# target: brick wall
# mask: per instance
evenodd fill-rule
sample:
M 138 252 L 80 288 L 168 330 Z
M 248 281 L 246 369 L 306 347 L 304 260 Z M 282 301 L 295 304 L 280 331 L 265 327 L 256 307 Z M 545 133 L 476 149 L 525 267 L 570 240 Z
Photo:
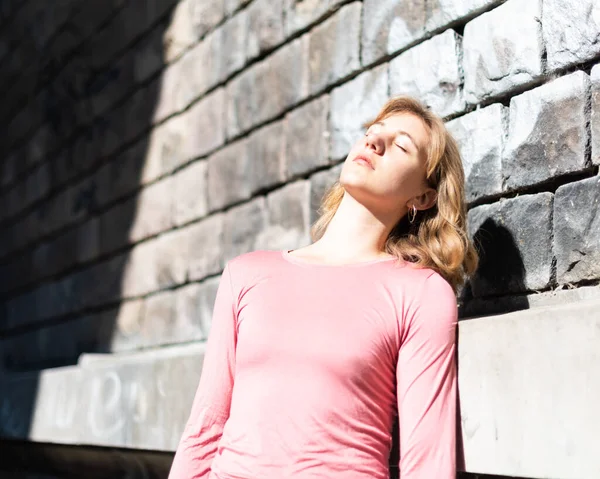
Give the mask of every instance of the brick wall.
M 39 0 L 3 1 L 0 8 L 0 82 L 3 94 L 0 178 L 0 364 L 8 373 L 76 363 L 80 353 L 126 353 L 206 339 L 219 274 L 227 260 L 248 250 L 296 248 L 309 242 L 309 232 L 322 191 L 338 177 L 341 163 L 362 127 L 391 95 L 406 93 L 419 97 L 444 118 L 461 145 L 467 179 L 470 231 L 482 250 L 482 267 L 461 296 L 464 317 L 526 308 L 562 294 L 597 295 L 600 272 L 600 66 L 600 6 L 593 0 L 409 0 L 181 0 L 62 2 L 58 8 Z

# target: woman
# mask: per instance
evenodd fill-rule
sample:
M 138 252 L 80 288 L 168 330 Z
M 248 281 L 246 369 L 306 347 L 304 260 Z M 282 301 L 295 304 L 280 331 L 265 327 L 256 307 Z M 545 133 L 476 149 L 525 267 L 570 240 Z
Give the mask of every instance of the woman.
M 457 321 L 456 287 L 476 268 L 477 256 L 465 233 L 464 177 L 458 148 L 440 119 L 410 97 L 390 99 L 347 156 L 338 181 L 323 199 L 322 215 L 312 228 L 314 244 L 292 251 L 257 251 L 241 255 L 226 263 L 217 294 L 201 378 L 186 428 L 175 456 L 169 478 L 252 479 L 291 478 L 368 479 L 388 478 L 392 425 L 398 414 L 401 478 L 406 479 L 454 479 L 456 470 L 456 391 L 455 336 Z

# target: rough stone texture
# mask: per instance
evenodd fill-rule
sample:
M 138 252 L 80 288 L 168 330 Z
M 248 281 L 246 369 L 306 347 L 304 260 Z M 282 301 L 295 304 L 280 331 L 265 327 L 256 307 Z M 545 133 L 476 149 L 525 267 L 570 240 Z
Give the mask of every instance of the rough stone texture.
M 114 327 L 109 350 L 116 352 L 120 352 L 132 350 L 138 347 L 141 343 L 140 332 L 144 315 L 145 301 L 140 299 L 121 302 L 116 310 L 109 310 L 107 314 L 114 318 Z
M 428 2 L 426 29 L 429 31 L 434 30 L 454 22 L 477 15 L 486 10 L 491 9 L 503 3 L 506 0 L 436 0 L 432 2 Z
M 544 0 L 542 24 L 547 54 L 547 65 L 550 70 L 556 69 L 590 60 L 600 55 L 600 4 L 595 0 L 581 0 L 577 2 L 570 2 L 566 0 Z
M 231 209 L 225 214 L 222 239 L 224 263 L 238 255 L 260 248 L 258 237 L 264 229 L 267 221 L 266 214 L 266 205 L 264 197 L 258 197 L 249 202 Z
M 600 165 L 600 65 L 595 65 L 591 71 L 592 91 L 591 125 L 592 158 L 592 163 Z
M 472 292 L 475 297 L 497 295 L 543 289 L 550 285 L 552 256 L 552 221 L 553 195 L 549 193 L 542 193 L 535 195 L 526 195 L 492 204 L 476 207 L 469 211 L 469 233 L 480 253 L 480 266 L 470 282 Z
M 307 56 L 308 36 L 303 36 L 275 51 L 271 56 L 246 70 L 230 82 L 227 87 L 227 138 L 235 137 L 249 129 L 253 126 L 273 117 L 304 98 L 308 93 Z
M 360 49 L 360 32 L 361 2 L 355 2 L 342 8 L 339 12 L 316 27 L 309 33 L 309 61 L 310 93 L 314 94 L 319 92 L 331 84 L 359 69 L 360 65 L 359 53 Z
M 150 296 L 145 299 L 145 308 L 141 328 L 141 346 L 157 346 L 171 343 L 177 340 L 185 340 L 188 338 L 183 337 L 179 337 L 179 332 L 176 328 L 176 321 L 174 305 L 175 295 L 174 291 L 164 291 Z
M 336 160 L 340 159 L 347 154 L 352 146 L 365 131 L 363 125 L 374 118 L 384 104 L 388 97 L 388 69 L 385 64 L 363 73 L 349 82 L 333 90 L 331 96 L 330 129 L 331 133 L 330 154 L 332 159 Z
M 418 98 L 439 115 L 446 116 L 463 110 L 465 106 L 462 89 L 462 73 L 460 68 L 461 48 L 461 39 L 452 29 L 447 31 L 426 41 L 398 56 L 390 62 L 390 89 L 392 95 L 407 94 Z
M 590 84 L 589 78 L 584 72 L 576 72 L 513 98 L 510 105 L 510 116 L 508 137 L 503 160 L 503 173 L 506 189 L 512 189 L 541 182 L 562 174 L 580 171 L 586 167 L 586 147 L 588 140 L 587 124 L 589 113 L 587 106 Z
M 187 160 L 205 155 L 223 144 L 225 140 L 225 91 L 221 88 L 211 93 L 195 104 L 184 115 L 187 125 L 184 151 L 185 150 Z
M 255 132 L 249 137 L 248 144 L 248 163 L 249 167 L 247 171 L 248 175 L 245 180 L 249 185 L 253 194 L 267 188 L 271 188 L 284 180 L 284 174 L 283 170 L 285 163 L 285 137 L 283 129 L 283 122 L 276 122 L 260 129 Z
M 100 250 L 100 221 L 98 217 L 94 217 L 80 225 L 76 227 L 74 234 L 76 238 L 76 252 L 75 259 L 77 263 L 85 263 L 96 258 L 99 254 Z
M 248 152 L 248 139 L 242 139 L 242 140 L 228 145 L 223 149 L 218 151 L 209 157 L 207 171 L 208 203 L 210 211 L 218 210 L 236 202 L 249 198 L 251 195 L 251 184 L 248 180 L 251 173 L 252 164 L 250 164 Z
M 556 192 L 554 211 L 554 251 L 556 258 L 557 279 L 560 284 L 569 283 L 600 278 L 600 176 L 591 178 L 561 186 Z
M 155 260 L 158 242 L 156 240 L 152 240 L 135 245 L 127 254 L 127 261 L 122 273 L 121 290 L 121 297 L 124 299 L 138 297 L 149 293 L 158 290 L 158 280 L 156 270 Z
M 177 323 L 177 330 L 180 337 L 185 338 L 185 341 L 207 339 L 210 328 L 213 308 L 220 277 L 207 279 L 201 283 L 194 283 L 183 287 L 175 291 L 175 319 Z
M 225 10 L 228 15 L 232 14 L 232 13 L 249 3 L 252 0 L 224 0 Z
M 289 179 L 307 172 L 315 168 L 328 164 L 329 154 L 329 142 L 330 134 L 328 122 L 330 110 L 330 95 L 323 95 L 317 99 L 292 111 L 287 117 L 284 125 L 285 147 L 284 179 Z
M 172 206 L 174 193 L 173 188 L 173 177 L 168 177 L 158 182 L 150 185 L 141 190 L 138 196 L 134 218 L 128 217 L 131 223 L 131 227 L 129 231 L 129 238 L 132 242 L 136 242 L 166 230 L 173 226 Z
M 308 1 L 288 0 L 284 0 L 285 33 L 286 37 L 291 35 L 315 22 L 328 13 L 337 9 L 344 0 L 312 0 Z
M 543 46 L 540 23 L 541 11 L 541 0 L 523 2 L 519 0 L 510 0 L 493 10 L 484 14 L 468 23 L 465 28 L 463 45 L 464 51 L 464 85 L 466 102 L 474 104 L 484 99 L 506 93 L 530 82 L 542 74 L 542 60 Z
M 447 123 L 447 127 L 452 135 L 458 142 L 462 157 L 466 183 L 466 200 L 471 201 L 497 194 L 502 193 L 502 154 L 505 138 L 508 109 L 498 103 L 488 107 L 477 110 Z
M 425 0 L 364 0 L 362 23 L 362 41 L 361 60 L 363 65 L 367 65 L 387 54 L 391 54 L 409 45 L 424 36 L 427 10 Z
M 208 213 L 207 182 L 207 161 L 196 161 L 187 167 L 178 171 L 173 177 L 173 205 L 172 218 L 174 226 L 179 226 L 190 221 L 201 218 Z
M 187 256 L 190 247 L 194 247 L 189 242 L 190 233 L 188 229 L 184 228 L 170 231 L 159 236 L 156 241 L 156 245 L 154 263 L 154 271 L 156 275 L 157 286 L 161 289 L 170 288 L 182 284 L 186 281 L 187 273 Z
M 282 42 L 284 38 L 283 0 L 255 0 L 247 7 L 248 20 L 248 24 L 246 48 L 246 54 L 249 59 L 254 57 Z
M 319 211 L 321 202 L 325 193 L 339 178 L 343 164 L 339 164 L 330 169 L 316 173 L 310 177 L 310 211 L 309 222 L 311 226 L 320 216 Z
M 186 129 L 190 127 L 187 122 L 187 116 L 179 115 L 169 119 L 164 123 L 152 130 L 147 141 L 147 150 L 144 151 L 145 142 L 136 149 L 130 152 L 129 155 L 139 157 L 130 159 L 133 175 L 140 171 L 137 183 L 144 185 L 154 181 L 163 175 L 168 173 L 189 159 L 185 148 L 189 133 Z
M 266 226 L 260 233 L 257 242 L 257 249 L 294 249 L 309 244 L 310 188 L 310 180 L 301 180 L 287 185 L 275 191 L 267 196 L 267 213 L 268 221 Z
M 246 46 L 249 33 L 248 10 L 244 9 L 232 17 L 227 20 L 223 27 L 223 33 L 222 37 L 223 41 L 222 52 L 223 56 L 222 63 L 222 69 L 223 77 L 227 77 L 244 66 L 247 60 Z
M 131 226 L 132 216 L 136 210 L 137 197 L 133 197 L 116 205 L 106 211 L 98 217 L 99 225 L 99 252 L 103 255 L 121 248 L 130 242 L 127 232 Z M 160 216 L 160 221 L 166 221 L 165 216 Z M 169 214 L 163 211 L 163 215 Z
M 170 63 L 177 58 L 184 52 L 193 45 L 196 40 L 196 35 L 194 29 L 192 13 L 193 0 L 182 0 L 177 3 L 173 12 L 171 21 L 164 34 L 163 40 L 165 61 Z
M 223 214 L 218 213 L 186 228 L 188 237 L 186 258 L 188 267 L 187 274 L 188 280 L 195 281 L 203 279 L 207 276 L 218 273 L 223 269 L 223 227 L 224 219 Z
M 225 15 L 225 1 L 221 0 L 191 0 L 191 10 L 190 14 L 192 19 L 193 28 L 196 38 L 201 38 L 210 30 L 211 30 L 222 21 Z

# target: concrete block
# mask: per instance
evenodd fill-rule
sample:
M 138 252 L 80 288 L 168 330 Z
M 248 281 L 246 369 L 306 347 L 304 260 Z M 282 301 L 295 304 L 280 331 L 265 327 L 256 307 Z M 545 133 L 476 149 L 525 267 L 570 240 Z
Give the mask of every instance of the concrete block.
M 592 154 L 592 163 L 598 165 L 600 164 L 600 64 L 593 67 L 591 74 L 592 92 L 591 107 L 591 132 Z
M 142 189 L 139 194 L 137 200 L 137 208 L 131 220 L 131 226 L 129 232 L 129 241 L 136 242 L 159 233 L 168 229 L 173 226 L 173 218 L 172 214 L 174 193 L 173 188 L 173 177 L 167 177 Z
M 363 125 L 367 122 L 373 120 L 388 98 L 388 69 L 385 64 L 368 71 L 332 91 L 331 96 L 330 131 L 330 155 L 333 160 L 338 160 L 347 155 L 353 145 L 365 132 Z
M 248 139 L 243 140 L 229 144 L 209 157 L 207 163 L 208 206 L 210 211 L 221 209 L 236 202 L 247 199 L 251 196 L 252 184 L 250 180 L 252 166 L 249 159 L 248 150 Z
M 189 281 L 195 281 L 203 279 L 207 276 L 221 272 L 223 268 L 223 251 L 224 247 L 223 242 L 223 213 L 214 214 L 199 222 L 185 228 L 188 238 L 187 263 L 188 267 L 187 272 L 187 277 Z
M 323 198 L 328 189 L 336 182 L 339 180 L 340 175 L 343 163 L 326 170 L 316 173 L 310 177 L 310 211 L 309 222 L 311 227 L 320 216 L 319 209 Z
M 342 4 L 344 0 L 323 0 L 316 2 L 299 2 L 296 0 L 284 0 L 285 36 L 287 37 L 311 25 L 316 23 L 326 15 L 340 8 L 340 4 Z
M 549 71 L 584 62 L 592 59 L 600 54 L 600 4 L 594 0 L 583 0 L 576 2 L 571 2 L 564 0 L 544 0 L 543 16 L 542 20 L 544 40 L 547 53 L 547 66 Z
M 590 86 L 589 76 L 582 72 L 577 72 L 560 78 L 542 86 L 512 98 L 510 105 L 510 116 L 508 137 L 503 159 L 503 173 L 506 189 L 513 189 L 542 182 L 558 175 L 580 171 L 586 167 L 586 146 L 588 142 L 587 122 L 589 113 L 587 103 Z
M 391 95 L 407 94 L 417 97 L 436 113 L 442 116 L 450 115 L 464 110 L 465 106 L 462 89 L 462 73 L 460 65 L 461 57 L 461 38 L 452 30 L 448 30 L 414 47 L 395 58 L 390 63 L 390 85 Z
M 549 286 L 551 280 L 552 250 L 552 219 L 553 197 L 552 193 L 540 193 L 536 195 L 526 195 L 492 204 L 479 206 L 470 210 L 468 215 L 469 233 L 480 254 L 480 266 L 470 282 L 472 292 L 474 297 L 489 296 L 543 289 Z
M 540 22 L 541 14 L 541 0 L 528 1 L 524 3 L 518 0 L 510 0 L 501 6 L 474 19 L 466 25 L 464 33 L 464 85 L 466 101 L 474 105 L 484 99 L 504 94 L 533 81 L 542 74 L 542 59 L 543 47 Z
M 465 174 L 466 197 L 467 201 L 473 201 L 484 197 L 498 194 L 502 192 L 502 156 L 508 120 L 508 109 L 498 103 L 488 107 L 480 109 L 451 121 L 447 123 L 447 128 L 457 141 L 461 152 Z
M 313 29 L 309 35 L 309 63 L 310 93 L 315 94 L 360 68 L 360 36 L 361 2 L 354 2 L 342 8 L 334 15 Z
M 222 240 L 223 246 L 223 257 L 224 263 L 241 254 L 255 250 L 260 249 L 259 238 L 265 229 L 267 222 L 266 203 L 264 197 L 257 197 L 248 202 L 228 210 L 224 217 L 223 236 Z
M 172 213 L 173 217 L 173 225 L 179 226 L 190 221 L 203 217 L 207 214 L 208 210 L 207 160 L 195 162 L 185 168 L 178 171 L 174 174 L 172 182 L 174 187 L 173 209 Z
M 225 92 L 223 88 L 214 91 L 192 106 L 184 115 L 184 120 L 187 125 L 184 151 L 187 159 L 193 159 L 205 155 L 224 144 L 225 138 Z
M 402 49 L 417 41 L 425 35 L 425 27 L 427 12 L 425 0 L 364 0 L 363 5 L 364 13 L 362 18 L 361 59 L 362 65 L 366 66 L 384 56 Z
M 426 29 L 430 31 L 438 29 L 458 21 L 476 16 L 487 10 L 489 10 L 503 3 L 506 0 L 437 0 L 434 2 L 428 3 Z
M 267 195 L 267 226 L 258 237 L 256 249 L 293 249 L 310 244 L 309 220 L 310 216 L 310 180 L 302 180 L 289 184 Z
M 286 148 L 283 122 L 279 121 L 268 125 L 252 133 L 248 141 L 248 159 L 249 167 L 248 171 L 249 175 L 246 179 L 250 184 L 251 192 L 255 193 L 266 188 L 270 188 L 284 181 L 285 154 Z
M 558 188 L 556 192 L 554 208 L 554 252 L 556 256 L 557 279 L 560 284 L 573 283 L 585 280 L 592 280 L 600 278 L 600 177 L 597 176 L 565 185 Z
M 254 0 L 244 12 L 247 12 L 248 18 L 248 26 L 246 42 L 246 54 L 247 58 L 251 59 L 281 43 L 284 39 L 284 21 L 283 6 L 284 0 Z
M 324 95 L 294 110 L 287 115 L 284 125 L 285 148 L 284 161 L 284 178 L 288 179 L 305 173 L 315 168 L 329 164 L 329 142 L 330 134 L 328 121 L 330 110 L 330 95 Z

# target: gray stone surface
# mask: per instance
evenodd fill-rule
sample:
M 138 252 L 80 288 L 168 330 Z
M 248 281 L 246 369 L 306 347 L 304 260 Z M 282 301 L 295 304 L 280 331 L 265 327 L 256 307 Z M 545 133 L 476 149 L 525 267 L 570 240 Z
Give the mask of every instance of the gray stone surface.
M 222 68 L 223 78 L 227 77 L 244 66 L 248 58 L 246 48 L 249 31 L 248 10 L 244 9 L 228 19 L 222 27 L 223 31 L 222 37 L 223 41 L 222 53 L 223 57 L 222 62 Z
M 506 0 L 436 0 L 432 2 L 428 2 L 426 29 L 430 31 L 443 27 L 451 23 L 478 15 L 482 12 L 493 8 L 503 3 Z
M 96 258 L 100 252 L 100 221 L 98 217 L 94 217 L 89 220 L 77 226 L 75 230 L 76 242 L 76 252 L 75 257 L 77 263 L 86 263 Z
M 308 36 L 303 36 L 282 47 L 260 62 L 245 70 L 227 85 L 227 138 L 235 137 L 254 126 L 279 114 L 308 95 L 307 52 Z
M 464 85 L 466 101 L 472 104 L 491 97 L 502 95 L 531 82 L 542 74 L 542 60 L 543 46 L 540 23 L 541 13 L 541 0 L 523 2 L 519 0 L 510 0 L 497 8 L 476 18 L 467 24 L 464 31 Z
M 193 163 L 175 173 L 172 180 L 173 188 L 173 203 L 172 218 L 174 226 L 179 226 L 190 221 L 204 217 L 208 212 L 207 183 L 207 161 L 203 160 Z
M 259 236 L 263 231 L 267 223 L 266 203 L 264 197 L 259 196 L 246 203 L 235 207 L 227 211 L 224 220 L 222 244 L 224 263 L 241 254 L 255 250 L 261 246 L 258 241 Z
M 129 158 L 132 169 L 136 168 L 139 170 L 131 172 L 139 177 L 138 184 L 145 185 L 168 173 L 189 159 L 186 149 L 186 145 L 189 126 L 185 115 L 178 115 L 169 119 L 152 130 L 149 134 L 145 143 L 141 144 L 139 148 L 133 150 L 128 155 L 138 155 L 143 158 Z
M 115 353 L 134 350 L 141 345 L 141 330 L 145 309 L 145 301 L 141 299 L 122 301 L 116 309 L 108 310 L 105 314 L 111 317 L 113 321 L 113 330 L 111 340 L 106 352 L 115 352 Z
M 287 115 L 284 126 L 285 145 L 284 166 L 284 176 L 286 180 L 305 173 L 315 168 L 329 164 L 329 143 L 330 134 L 328 120 L 330 112 L 330 95 L 324 95 L 294 110 Z
M 508 108 L 496 103 L 488 107 L 480 109 L 451 121 L 447 123 L 447 127 L 459 145 L 462 157 L 466 183 L 466 201 L 473 201 L 485 197 L 502 193 L 502 153 L 505 139 L 508 116 Z
M 349 82 L 333 90 L 331 96 L 330 131 L 330 155 L 333 160 L 338 160 L 347 155 L 352 145 L 365 133 L 364 123 L 373 120 L 388 98 L 388 69 L 386 63 L 374 69 L 365 72 Z
M 160 235 L 156 240 L 155 256 L 153 259 L 156 277 L 157 287 L 161 289 L 170 288 L 182 284 L 186 281 L 188 268 L 187 257 L 189 250 L 194 245 L 189 243 L 190 236 L 188 228 L 180 228 Z
M 225 90 L 222 88 L 212 92 L 190 108 L 184 115 L 185 121 L 187 126 L 186 130 L 185 145 L 184 149 L 186 159 L 192 159 L 205 155 L 223 144 L 225 140 Z
M 200 283 L 194 283 L 175 290 L 175 318 L 178 335 L 186 340 L 201 340 L 207 338 L 210 328 L 213 308 L 220 277 L 210 278 Z
M 224 0 L 225 10 L 228 15 L 236 11 L 250 2 L 252 0 Z
M 221 212 L 212 215 L 205 219 L 186 228 L 188 236 L 186 257 L 187 261 L 187 279 L 190 281 L 197 281 L 203 279 L 207 276 L 221 272 L 223 268 L 223 230 L 224 216 Z
M 600 4 L 595 0 L 581 0 L 577 2 L 572 2 L 565 0 L 544 0 L 543 16 L 542 21 L 547 54 L 547 65 L 550 70 L 556 69 L 590 60 L 600 55 Z
M 584 280 L 591 280 L 600 278 L 600 176 L 591 178 L 561 186 L 556 191 L 554 210 L 554 253 L 556 257 L 557 280 L 560 284 L 569 283 L 574 283 Z
M 179 110 L 180 102 L 180 95 L 184 90 L 181 89 L 182 79 L 182 71 L 183 61 L 177 61 L 168 65 L 161 73 L 157 80 L 158 92 L 154 109 L 151 119 L 154 123 L 159 123 L 174 113 Z
M 542 182 L 556 176 L 583 170 L 586 166 L 586 147 L 588 140 L 588 134 L 586 126 L 589 116 L 587 101 L 590 85 L 589 76 L 582 72 L 577 72 L 512 98 L 510 105 L 510 116 L 508 137 L 503 159 L 503 174 L 506 189 L 513 189 Z
M 246 54 L 249 59 L 255 57 L 282 42 L 284 38 L 284 25 L 283 6 L 284 0 L 253 0 L 246 10 L 248 15 L 248 26 L 246 44 Z
M 318 172 L 310 177 L 310 212 L 309 221 L 310 225 L 313 225 L 320 215 L 319 210 L 321 202 L 325 193 L 334 183 L 338 181 L 341 171 L 343 163 L 335 166 L 327 170 Z
M 173 61 L 194 44 L 197 40 L 196 34 L 192 20 L 193 6 L 194 0 L 181 0 L 176 4 L 168 27 L 164 33 L 163 41 L 164 45 L 164 60 L 169 63 Z
M 221 209 L 233 203 L 249 198 L 251 194 L 252 185 L 249 179 L 252 167 L 249 160 L 248 147 L 248 139 L 242 139 L 242 140 L 229 144 L 209 157 L 207 171 L 208 203 L 210 211 Z
M 285 142 L 286 138 L 284 133 L 283 122 L 280 121 L 270 124 L 252 133 L 248 140 L 248 166 L 247 175 L 245 180 L 249 185 L 253 194 L 267 188 L 271 188 L 280 183 L 285 179 L 284 175 L 285 155 L 286 147 Z
M 311 95 L 317 93 L 333 83 L 352 73 L 360 68 L 360 24 L 362 3 L 354 2 L 342 8 L 334 15 L 313 29 L 309 35 L 309 66 L 310 88 Z
M 135 298 L 149 293 L 158 290 L 158 276 L 156 272 L 156 257 L 158 242 L 157 240 L 151 240 L 139 244 L 133 247 L 127 254 L 127 261 L 122 273 L 121 288 L 121 297 L 124 299 L 131 298 Z
M 308 1 L 288 0 L 284 0 L 285 33 L 287 37 L 298 31 L 307 27 L 340 7 L 344 0 L 321 0 L 317 1 L 313 0 Z
M 136 242 L 159 233 L 168 229 L 173 226 L 172 206 L 174 193 L 173 188 L 174 184 L 173 177 L 167 177 L 142 189 L 138 195 L 136 203 L 136 209 L 128 212 L 131 223 L 129 230 L 129 241 Z
M 439 115 L 446 116 L 462 111 L 465 106 L 462 89 L 462 72 L 460 66 L 461 54 L 461 38 L 452 30 L 448 30 L 414 47 L 395 58 L 390 63 L 390 91 L 391 95 L 407 94 L 417 97 Z
M 289 184 L 267 195 L 267 225 L 260 233 L 257 243 L 257 249 L 293 249 L 310 244 L 309 220 L 310 216 L 310 180 L 301 180 Z
M 180 331 L 176 329 L 175 303 L 175 293 L 172 291 L 162 291 L 145 298 L 145 306 L 143 318 L 141 325 L 140 341 L 140 346 L 145 347 L 153 347 L 172 343 L 176 341 L 184 341 L 188 339 L 180 335 Z
M 545 289 L 551 282 L 552 248 L 552 219 L 553 197 L 552 193 L 540 193 L 536 195 L 526 195 L 492 204 L 479 206 L 470 210 L 468 215 L 469 233 L 480 253 L 480 266 L 470 282 L 472 292 L 474 297 L 489 296 Z
M 600 164 L 600 64 L 593 67 L 591 74 L 592 88 L 591 123 L 591 131 L 592 153 L 592 163 L 596 164 Z
M 427 11 L 425 0 L 364 0 L 364 13 L 362 17 L 361 62 L 365 66 L 388 54 L 391 54 L 408 46 L 424 36 Z
M 194 31 L 196 38 L 202 38 L 207 32 L 211 30 L 222 21 L 226 13 L 225 6 L 226 1 L 220 0 L 192 0 L 190 5 L 191 9 L 190 13 Z

